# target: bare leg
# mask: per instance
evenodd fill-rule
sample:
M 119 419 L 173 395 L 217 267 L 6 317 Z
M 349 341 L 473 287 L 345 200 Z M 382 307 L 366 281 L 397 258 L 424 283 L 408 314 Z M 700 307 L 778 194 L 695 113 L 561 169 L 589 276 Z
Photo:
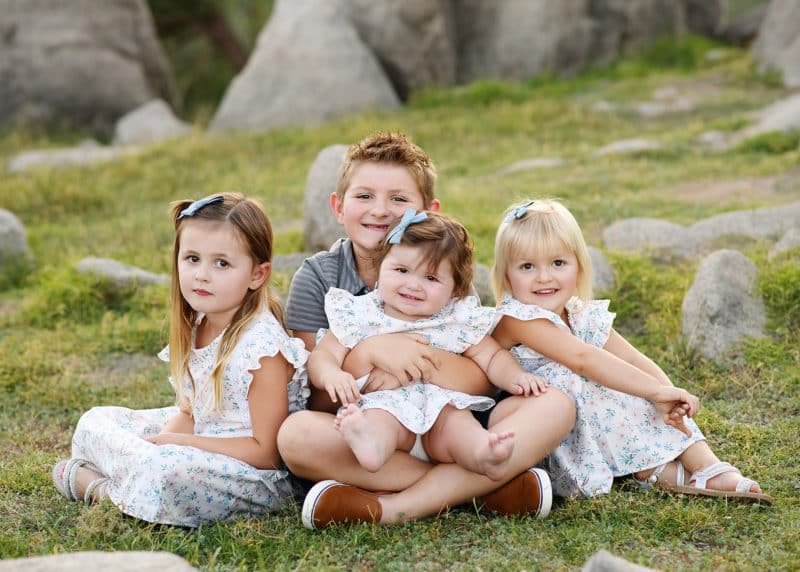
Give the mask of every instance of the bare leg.
M 423 436 L 423 443 L 429 456 L 438 462 L 455 463 L 475 473 L 483 474 L 494 480 L 501 479 L 505 473 L 505 465 L 510 461 L 514 446 L 514 434 L 512 430 L 499 433 L 485 431 L 469 410 L 460 410 L 448 405 L 440 414 L 436 422 L 428 433 Z
M 94 481 L 105 477 L 105 475 L 91 469 L 84 465 L 76 470 L 75 477 L 75 486 L 78 498 L 83 499 L 88 486 Z M 100 488 L 95 488 L 92 494 L 92 501 L 95 502 L 100 500 L 101 490 Z
M 490 420 L 490 431 L 500 433 L 514 429 L 517 436 L 517 441 L 502 478 L 496 480 L 474 473 L 454 464 L 439 464 L 426 473 L 413 485 L 398 493 L 379 497 L 382 510 L 381 523 L 399 522 L 436 514 L 448 507 L 455 506 L 493 491 L 503 484 L 542 460 L 564 437 L 572 428 L 575 418 L 575 411 L 571 399 L 560 391 L 550 388 L 546 393 L 537 397 L 509 397 L 497 405 Z
M 350 404 L 336 416 L 335 426 L 340 432 L 361 466 L 371 472 L 379 470 L 396 450 L 413 446 L 415 436 L 407 429 L 392 415 L 388 412 L 380 409 L 373 409 L 363 410 L 354 404 Z
M 404 452 L 398 451 L 391 456 L 384 466 L 375 472 L 369 472 L 361 466 L 340 432 L 334 429 L 334 414 L 307 410 L 294 413 L 285 420 L 278 433 L 278 445 L 282 458 L 290 470 L 299 477 L 315 481 L 333 479 L 370 490 L 397 491 L 407 488 L 420 479 L 431 468 L 430 464 L 419 460 Z

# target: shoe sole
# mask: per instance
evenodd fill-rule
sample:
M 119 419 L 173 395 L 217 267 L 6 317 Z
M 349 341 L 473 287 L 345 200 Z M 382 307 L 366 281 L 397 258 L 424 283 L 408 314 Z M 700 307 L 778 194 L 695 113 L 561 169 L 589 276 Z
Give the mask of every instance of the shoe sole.
M 527 471 L 536 477 L 539 484 L 540 492 L 540 498 L 539 509 L 536 514 L 536 518 L 544 518 L 549 515 L 552 505 L 552 488 L 551 481 L 547 472 L 539 468 L 532 468 Z
M 314 515 L 317 503 L 322 494 L 329 489 L 336 486 L 344 486 L 340 482 L 333 480 L 324 480 L 317 483 L 310 489 L 305 498 L 303 503 L 301 515 L 303 526 L 309 529 L 318 529 L 314 522 Z

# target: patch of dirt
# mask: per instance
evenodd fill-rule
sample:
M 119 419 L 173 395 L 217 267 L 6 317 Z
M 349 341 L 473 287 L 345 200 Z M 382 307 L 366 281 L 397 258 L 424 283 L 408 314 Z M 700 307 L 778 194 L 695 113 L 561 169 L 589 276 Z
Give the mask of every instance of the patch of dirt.
M 690 202 L 697 202 L 735 204 L 748 205 L 754 202 L 783 203 L 790 201 L 800 200 L 800 174 L 795 173 L 779 176 L 725 180 L 710 180 L 692 181 L 680 184 L 667 190 L 669 195 L 675 199 Z

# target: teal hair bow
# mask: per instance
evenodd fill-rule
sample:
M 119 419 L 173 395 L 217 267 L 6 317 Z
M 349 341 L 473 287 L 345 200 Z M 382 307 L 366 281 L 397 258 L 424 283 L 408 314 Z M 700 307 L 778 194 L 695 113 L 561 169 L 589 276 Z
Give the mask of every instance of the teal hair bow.
M 185 217 L 190 217 L 195 215 L 198 211 L 206 206 L 224 201 L 224 197 L 221 195 L 216 195 L 218 196 L 209 197 L 195 201 L 189 205 L 189 206 L 182 210 L 177 218 L 179 220 Z
M 515 219 L 519 220 L 523 218 L 527 213 L 528 208 L 536 202 L 534 201 L 529 201 L 526 203 L 521 205 L 514 208 L 504 219 L 503 223 L 508 223 Z
M 386 239 L 388 244 L 399 244 L 405 231 L 410 225 L 424 221 L 428 218 L 426 212 L 421 212 L 417 213 L 413 208 L 407 208 L 400 221 L 397 226 L 390 231 Z

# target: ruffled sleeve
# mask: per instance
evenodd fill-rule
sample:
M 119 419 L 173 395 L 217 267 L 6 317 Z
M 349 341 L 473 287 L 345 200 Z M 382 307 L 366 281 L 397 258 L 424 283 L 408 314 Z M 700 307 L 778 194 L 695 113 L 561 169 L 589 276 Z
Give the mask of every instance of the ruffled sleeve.
M 482 306 L 478 298 L 473 295 L 453 301 L 440 312 L 442 325 L 431 325 L 429 334 L 424 331 L 420 333 L 426 334 L 432 345 L 457 353 L 462 353 L 472 346 L 478 343 L 491 332 L 496 323 L 496 312 L 494 308 Z
M 593 300 L 587 303 L 580 310 L 570 314 L 570 319 L 572 323 L 574 333 L 580 339 L 586 343 L 598 347 L 604 347 L 610 334 L 616 314 L 608 311 L 610 300 Z
M 497 308 L 497 312 L 502 315 L 506 315 L 524 321 L 528 321 L 538 319 L 547 319 L 561 329 L 569 332 L 570 328 L 564 322 L 560 316 L 539 306 L 535 305 L 523 304 L 508 294 L 506 294 Z
M 249 371 L 259 369 L 261 357 L 274 357 L 279 352 L 296 370 L 289 384 L 289 412 L 304 409 L 310 392 L 307 377 L 306 363 L 309 355 L 301 339 L 290 337 L 270 312 L 265 310 L 256 317 L 243 334 L 226 371 L 233 374 L 232 384 L 238 385 L 243 396 L 247 395 L 253 376 Z
M 345 290 L 337 288 L 330 288 L 325 298 L 325 310 L 329 323 L 329 329 L 344 347 L 352 348 L 368 337 L 381 333 L 385 326 L 385 320 L 380 301 L 377 296 L 377 290 L 364 295 L 356 296 Z

